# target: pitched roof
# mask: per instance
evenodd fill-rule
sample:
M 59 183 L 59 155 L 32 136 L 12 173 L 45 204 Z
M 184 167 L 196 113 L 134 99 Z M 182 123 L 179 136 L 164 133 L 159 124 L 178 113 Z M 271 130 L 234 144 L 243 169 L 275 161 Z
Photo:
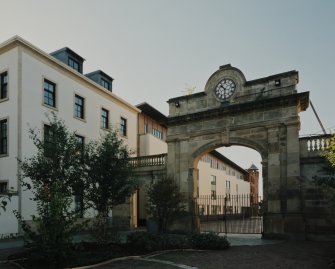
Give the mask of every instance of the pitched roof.
M 149 116 L 165 127 L 167 127 L 167 117 L 159 111 L 153 107 L 149 104 L 145 102 L 142 103 L 135 106 L 143 112 L 141 113 L 143 113 Z
M 212 151 L 208 153 L 210 154 L 217 158 L 223 162 L 229 165 L 234 168 L 240 172 L 244 174 L 248 173 L 247 171 L 238 165 L 234 162 L 229 159 L 217 151 L 215 150 Z
M 260 170 L 257 168 L 258 167 L 254 165 L 256 164 L 252 163 L 253 164 L 249 167 L 251 168 L 246 169 L 249 171 L 250 170 Z

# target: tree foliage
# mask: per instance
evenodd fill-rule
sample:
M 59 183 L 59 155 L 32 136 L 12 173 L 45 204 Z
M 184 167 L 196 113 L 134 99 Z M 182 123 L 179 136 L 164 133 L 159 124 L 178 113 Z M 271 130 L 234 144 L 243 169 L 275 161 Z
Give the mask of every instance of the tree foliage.
M 72 209 L 73 195 L 73 190 L 78 186 L 82 184 L 85 173 L 85 168 L 82 161 L 81 156 L 82 145 L 79 144 L 76 135 L 68 131 L 63 121 L 60 120 L 53 114 L 48 126 L 44 128 L 44 137 L 39 130 L 30 130 L 30 136 L 37 150 L 36 154 L 20 162 L 22 171 L 22 185 L 32 192 L 33 195 L 31 199 L 36 202 L 38 216 L 33 216 L 33 228 L 28 225 L 16 211 L 16 215 L 27 237 L 28 241 L 32 242 L 38 253 L 52 264 L 61 264 L 66 261 L 71 246 L 73 233 L 80 228 L 76 223 L 77 217 L 76 212 Z
M 323 191 L 333 207 L 335 208 L 335 135 L 331 137 L 330 141 L 330 145 L 328 149 L 323 153 L 323 155 L 326 159 L 327 163 L 327 168 L 326 166 L 322 174 L 314 177 L 314 181 L 321 189 Z
M 330 166 L 334 169 L 335 169 L 335 136 L 334 134 L 330 140 L 330 144 L 329 148 L 325 151 L 324 155 L 329 163 Z
M 104 242 L 108 241 L 109 213 L 116 205 L 123 204 L 137 186 L 137 181 L 131 176 L 131 167 L 129 162 L 129 158 L 132 153 L 128 148 L 115 130 L 109 130 L 98 142 L 94 142 L 88 145 L 86 152 L 87 156 L 87 184 L 85 196 L 89 206 L 96 210 L 98 214 L 96 222 L 96 231 L 98 231 L 97 238 L 100 242 Z
M 6 211 L 6 207 L 8 203 L 8 201 L 9 203 L 11 199 L 11 195 L 6 193 L 1 193 L 0 196 L 0 209 L 4 211 Z M 1 212 L 0 210 L 0 214 L 1 216 Z
M 185 210 L 185 205 L 186 199 L 180 191 L 178 186 L 174 180 L 170 178 L 162 178 L 149 186 L 147 194 L 148 194 L 148 211 L 157 223 L 158 228 L 158 232 L 163 233 L 167 231 L 168 227 L 179 215 L 179 214 Z

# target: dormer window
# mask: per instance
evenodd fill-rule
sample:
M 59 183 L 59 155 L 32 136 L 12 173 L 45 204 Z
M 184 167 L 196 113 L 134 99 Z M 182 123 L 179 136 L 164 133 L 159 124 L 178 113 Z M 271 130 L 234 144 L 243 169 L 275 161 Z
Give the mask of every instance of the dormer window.
M 101 77 L 100 83 L 102 86 L 108 90 L 110 90 L 110 83 L 106 80 L 102 78 Z
M 108 75 L 104 72 L 100 70 L 99 70 L 92 72 L 85 75 L 85 76 L 89 78 L 98 84 L 99 84 L 106 89 L 110 91 L 112 91 L 112 88 L 113 78 Z
M 68 59 L 68 65 L 75 70 L 79 72 L 80 72 L 80 67 L 79 62 L 70 57 Z
M 69 48 L 67 47 L 65 47 L 61 49 L 51 53 L 50 55 L 51 55 L 62 62 L 80 73 L 84 72 L 83 71 L 83 63 L 85 59 L 79 55 Z

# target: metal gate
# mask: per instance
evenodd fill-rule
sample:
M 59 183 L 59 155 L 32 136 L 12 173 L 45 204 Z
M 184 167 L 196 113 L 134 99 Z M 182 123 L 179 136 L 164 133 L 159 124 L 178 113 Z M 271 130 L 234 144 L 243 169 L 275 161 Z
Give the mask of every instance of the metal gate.
M 258 233 L 262 233 L 263 229 L 262 206 L 262 202 L 260 197 L 255 195 L 220 195 L 216 196 L 206 195 L 195 198 L 195 211 L 200 220 L 200 231 L 212 231 L 222 233 L 256 234 Z

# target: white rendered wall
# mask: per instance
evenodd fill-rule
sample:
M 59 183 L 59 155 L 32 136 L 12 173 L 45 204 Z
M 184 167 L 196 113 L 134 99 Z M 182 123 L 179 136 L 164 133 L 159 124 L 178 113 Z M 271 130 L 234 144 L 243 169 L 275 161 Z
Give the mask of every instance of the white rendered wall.
M 7 119 L 8 129 L 8 154 L 0 157 L 0 181 L 8 181 L 8 188 L 17 193 L 18 187 L 17 174 L 18 168 L 17 155 L 18 157 L 17 136 L 17 132 L 18 128 L 17 123 L 17 105 L 18 97 L 16 89 L 18 88 L 18 48 L 15 48 L 8 51 L 4 54 L 0 54 L 0 74 L 7 71 L 8 75 L 8 99 L 0 101 L 0 120 Z M 13 210 L 18 210 L 18 196 L 15 192 L 12 197 L 10 202 L 8 202 L 5 213 L 1 208 L 0 211 L 0 234 L 18 233 L 18 226 L 16 218 L 13 213 Z
M 156 137 L 149 133 L 141 135 L 140 136 L 140 150 L 139 155 L 142 156 L 152 155 L 161 154 L 167 153 L 167 143 L 164 141 Z
M 17 168 L 17 158 L 23 159 L 34 154 L 36 150 L 29 136 L 29 128 L 36 128 L 41 130 L 44 124 L 48 122 L 47 115 L 54 111 L 60 119 L 64 120 L 70 131 L 76 131 L 78 135 L 85 136 L 85 143 L 92 139 L 98 139 L 105 131 L 100 126 L 101 108 L 109 110 L 110 125 L 119 131 L 120 117 L 127 119 L 127 137 L 122 138 L 134 152 L 137 147 L 137 110 L 130 107 L 110 94 L 103 91 L 96 86 L 77 75 L 70 72 L 42 56 L 21 46 L 0 54 L 0 72 L 7 71 L 9 80 L 8 87 L 9 100 L 0 102 L 0 119 L 8 117 L 9 137 L 8 135 L 9 151 L 8 156 L 0 157 L 0 180 L 9 180 L 9 187 L 13 187 L 14 191 L 18 191 Z M 8 207 L 8 211 L 0 216 L 0 234 L 14 233 L 18 232 L 18 225 L 16 219 L 12 213 L 12 209 L 19 210 L 18 196 L 15 196 Z M 51 108 L 43 105 L 43 84 L 45 78 L 56 84 L 56 108 Z M 31 215 L 36 214 L 36 205 L 31 199 L 31 191 L 23 191 L 21 197 L 21 213 L 24 219 L 31 219 Z M 74 119 L 74 97 L 75 93 L 85 98 L 85 120 Z M 18 110 L 19 99 L 18 90 L 22 84 L 22 107 Z M 19 62 L 22 62 L 22 69 L 19 68 Z M 22 70 L 22 77 L 19 76 L 19 70 Z M 17 148 L 20 142 L 21 148 Z M 23 132 L 18 134 L 19 129 Z
M 64 120 L 66 125 L 70 131 L 76 131 L 78 135 L 84 136 L 86 142 L 92 139 L 97 139 L 105 132 L 100 126 L 101 108 L 109 110 L 110 123 L 112 127 L 118 130 L 120 125 L 120 117 L 127 118 L 127 137 L 123 138 L 130 148 L 135 151 L 137 144 L 137 113 L 126 106 L 122 105 L 108 94 L 100 91 L 93 86 L 77 77 L 66 72 L 61 72 L 52 65 L 43 63 L 28 53 L 24 52 L 22 56 L 22 62 L 24 67 L 22 75 L 23 86 L 22 105 L 23 116 L 22 117 L 22 153 L 23 157 L 28 157 L 36 150 L 29 137 L 29 128 L 36 128 L 41 129 L 44 123 L 47 123 L 47 115 L 54 111 L 60 119 Z M 45 78 L 56 84 L 56 109 L 51 108 L 43 105 L 43 82 Z M 35 213 L 35 205 L 30 199 L 30 192 L 23 192 L 23 196 L 22 214 L 25 219 L 29 219 L 31 215 Z M 76 93 L 85 99 L 85 120 L 74 118 L 74 97 Z
M 210 167 L 210 163 L 201 161 L 200 160 L 198 164 L 199 174 L 199 195 L 211 195 L 211 175 L 216 176 L 216 195 L 224 195 L 228 193 L 232 195 L 241 194 L 250 194 L 250 183 L 245 181 L 237 177 L 242 174 L 235 169 L 227 165 L 226 166 L 226 170 L 221 170 Z M 230 181 L 230 189 L 226 189 L 226 181 Z M 233 170 L 236 173 L 233 176 Z M 236 185 L 238 186 L 236 189 Z

